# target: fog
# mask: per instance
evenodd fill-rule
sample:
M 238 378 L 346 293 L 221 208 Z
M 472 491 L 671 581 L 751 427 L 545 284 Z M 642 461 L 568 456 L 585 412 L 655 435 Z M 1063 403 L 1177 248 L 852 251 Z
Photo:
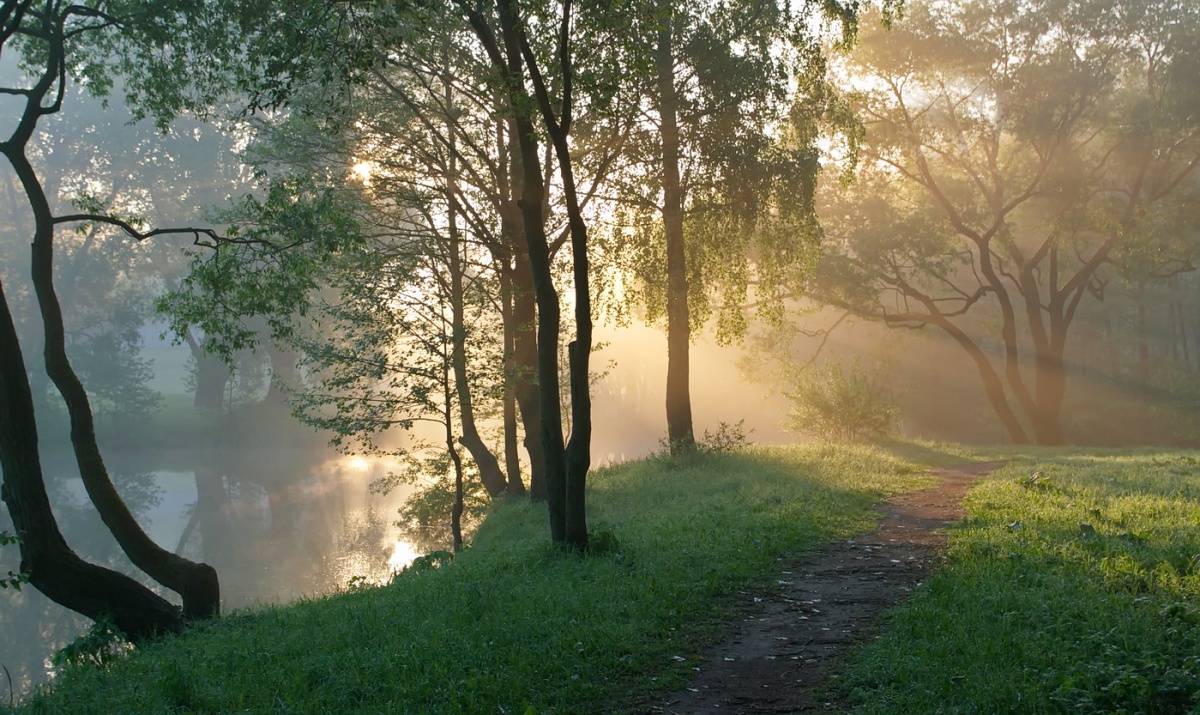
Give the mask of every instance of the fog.
M 724 60 L 679 56 L 681 114 L 667 122 L 650 81 L 580 108 L 574 142 L 588 225 L 597 321 L 592 358 L 592 466 L 600 468 L 667 451 L 667 314 L 685 284 L 682 325 L 690 325 L 690 401 L 696 440 L 778 444 L 833 434 L 846 439 L 928 439 L 983 444 L 1200 446 L 1200 145 L 1194 72 L 1155 73 L 1176 60 L 1171 27 L 1079 32 L 1059 17 L 996 24 L 915 2 L 889 32 L 871 15 L 854 50 L 829 45 L 827 76 L 786 77 L 772 51 L 753 58 L 743 41 Z M 298 92 L 294 107 L 246 116 L 233 96 L 206 121 L 184 114 L 164 134 L 123 107 L 120 77 L 108 105 L 71 80 L 62 110 L 41 118 L 27 151 L 55 215 L 92 210 L 145 226 L 202 226 L 247 240 L 223 242 L 225 265 L 188 233 L 135 242 L 102 221 L 56 226 L 54 281 L 65 314 L 67 352 L 88 394 L 106 464 L 123 498 L 156 544 L 218 569 L 224 612 L 381 583 L 420 555 L 450 548 L 447 429 L 467 464 L 470 529 L 487 509 L 483 472 L 465 440 L 469 410 L 494 461 L 518 460 L 527 485 L 531 460 L 523 448 L 505 452 L 504 408 L 517 426 L 518 388 L 535 384 L 536 360 L 517 356 L 534 326 L 527 234 L 518 235 L 515 146 L 486 108 L 498 106 L 477 57 L 443 55 L 446 87 L 424 84 L 406 45 L 379 60 L 384 83 L 365 82 L 332 104 L 323 91 Z M 0 278 L 28 368 L 50 501 L 69 544 L 85 558 L 139 577 L 91 508 L 72 457 L 66 409 L 42 366 L 43 324 L 29 274 L 34 212 L 8 163 L 0 172 Z M 53 676 L 51 656 L 89 626 L 28 587 L 0 592 L 0 657 L 18 694 Z M 565 190 L 546 142 L 544 217 L 564 317 L 574 305 Z M 15 51 L 0 55 L 0 87 L 24 86 Z M 10 130 L 22 108 L 17 90 L 0 96 L 0 125 Z M 0 574 L 19 571 L 18 548 L 0 546 Z M 667 124 L 677 135 L 673 171 L 664 170 Z M 568 320 L 559 339 L 566 403 Z M 1091 67 L 1093 57 L 1122 57 L 1121 66 Z M 804 103 L 838 96 L 819 111 Z M 0 532 L 14 528 L 0 507 Z

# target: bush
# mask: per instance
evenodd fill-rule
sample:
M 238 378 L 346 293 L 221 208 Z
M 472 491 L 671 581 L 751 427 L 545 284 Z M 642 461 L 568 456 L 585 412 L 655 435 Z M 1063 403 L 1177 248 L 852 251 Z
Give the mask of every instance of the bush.
M 850 362 L 847 372 L 840 363 L 827 359 L 822 366 L 795 372 L 788 378 L 788 386 L 783 391 L 793 404 L 783 425 L 789 431 L 805 433 L 819 438 L 848 441 L 866 436 L 887 434 L 894 431 L 898 409 L 894 396 L 877 368 L 867 370 L 857 357 Z

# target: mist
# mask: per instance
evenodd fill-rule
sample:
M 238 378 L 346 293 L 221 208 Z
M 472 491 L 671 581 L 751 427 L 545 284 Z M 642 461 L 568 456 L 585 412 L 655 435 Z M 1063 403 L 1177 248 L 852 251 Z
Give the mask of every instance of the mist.
M 812 43 L 795 48 L 783 17 L 711 20 L 703 12 L 647 47 L 617 41 L 647 31 L 647 18 L 622 15 L 579 39 L 597 65 L 578 91 L 538 114 L 529 109 L 568 82 L 495 83 L 495 59 L 472 44 L 471 26 L 447 24 L 443 41 L 418 33 L 374 56 L 371 72 L 296 70 L 295 83 L 221 75 L 223 90 L 201 84 L 155 98 L 150 65 L 126 76 L 63 72 L 62 111 L 46 111 L 22 149 L 49 208 L 40 209 L 11 159 L 0 176 L 0 279 L 32 397 L 45 489 L 68 545 L 87 560 L 129 575 L 176 607 L 181 599 L 136 569 L 100 519 L 81 483 L 69 409 L 45 366 L 46 302 L 32 281 L 30 240 L 52 214 L 53 284 L 62 307 L 62 343 L 84 390 L 107 471 L 131 513 L 158 547 L 217 569 L 224 612 L 380 584 L 421 557 L 458 550 L 493 506 L 509 498 L 558 499 L 549 480 L 570 478 L 580 515 L 587 472 L 645 458 L 686 459 L 712 451 L 816 439 L 952 441 L 975 444 L 1200 447 L 1200 224 L 1200 146 L 1192 62 L 1169 27 L 1096 25 L 1083 14 L 995 23 L 988 6 L 962 2 L 959 14 L 918 2 L 901 19 L 865 11 L 852 49 L 843 18 L 804 17 Z M 19 694 L 54 677 L 53 656 L 91 623 L 27 587 L 0 591 L 0 656 Z M 20 69 L 16 49 L 0 56 L 0 86 L 25 88 L 37 71 Z M 26 88 L 0 94 L 0 127 L 20 124 Z M 0 574 L 21 571 L 18 547 L 0 547 Z M 738 42 L 712 41 L 709 22 L 746 31 Z M 563 438 L 538 428 L 560 406 Z M 336 46 L 314 54 L 313 65 L 343 56 Z M 0 509 L 0 533 L 16 530 L 8 509 Z M 590 423 L 572 410 L 590 394 Z

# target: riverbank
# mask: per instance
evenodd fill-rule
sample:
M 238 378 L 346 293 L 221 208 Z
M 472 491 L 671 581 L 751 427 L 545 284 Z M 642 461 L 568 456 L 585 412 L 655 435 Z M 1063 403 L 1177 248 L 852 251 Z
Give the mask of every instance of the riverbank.
M 522 503 L 503 504 L 479 527 L 473 547 L 449 564 L 409 570 L 389 585 L 284 606 L 239 612 L 104 666 L 75 668 L 59 674 L 51 692 L 34 698 L 23 711 L 55 713 L 150 712 L 591 712 L 613 708 L 651 691 L 682 686 L 690 674 L 700 645 L 717 634 L 730 599 L 746 584 L 769 578 L 776 559 L 872 528 L 872 504 L 889 494 L 930 484 L 918 467 L 877 448 L 811 445 L 715 455 L 681 464 L 652 459 L 598 471 L 590 478 L 590 520 L 598 553 L 584 557 L 555 553 L 549 546 L 544 508 Z
M 704 647 L 722 636 L 745 593 L 773 585 L 785 561 L 871 530 L 879 516 L 872 503 L 933 484 L 926 466 L 1003 459 L 1008 465 L 974 483 L 965 501 L 966 517 L 950 529 L 944 565 L 854 648 L 824 686 L 820 701 L 858 712 L 1190 712 L 1200 701 L 1200 461 L 1193 451 L 970 450 L 952 446 L 899 444 L 887 448 L 816 445 L 752 449 L 679 463 L 652 459 L 595 472 L 590 481 L 590 514 L 597 551 L 585 557 L 556 553 L 548 546 L 545 509 L 518 502 L 499 506 L 480 527 L 473 547 L 451 562 L 429 561 L 384 585 L 285 606 L 243 611 L 99 667 L 74 667 L 58 675 L 53 691 L 32 698 L 21 713 L 195 712 L 548 713 L 646 712 L 646 702 L 692 684 Z

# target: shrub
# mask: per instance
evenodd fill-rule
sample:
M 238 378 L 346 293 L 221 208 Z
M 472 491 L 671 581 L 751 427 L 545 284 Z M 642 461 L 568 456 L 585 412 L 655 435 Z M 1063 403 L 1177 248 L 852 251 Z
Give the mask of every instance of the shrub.
M 856 357 L 845 369 L 840 363 L 827 359 L 822 366 L 795 372 L 788 379 L 788 385 L 783 391 L 792 404 L 783 426 L 786 430 L 809 434 L 819 438 L 848 441 L 866 436 L 887 434 L 894 431 L 898 408 L 894 396 L 877 368 L 867 370 Z

